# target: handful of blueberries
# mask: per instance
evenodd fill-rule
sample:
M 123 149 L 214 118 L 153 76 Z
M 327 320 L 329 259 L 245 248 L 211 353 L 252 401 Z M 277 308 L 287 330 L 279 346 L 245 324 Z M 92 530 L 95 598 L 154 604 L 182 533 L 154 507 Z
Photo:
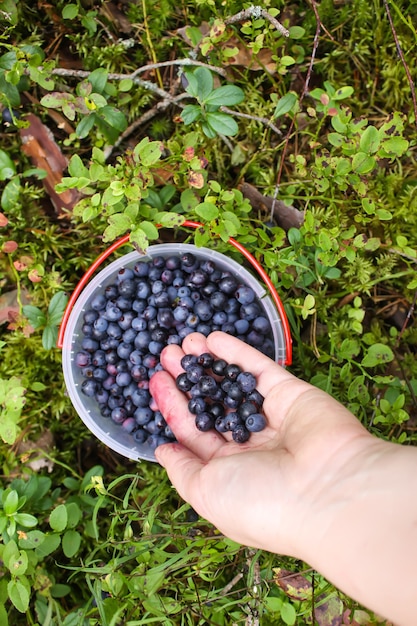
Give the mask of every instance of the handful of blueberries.
M 267 421 L 261 411 L 264 398 L 256 388 L 256 378 L 252 373 L 244 371 L 236 364 L 228 364 L 224 359 L 216 359 L 209 353 L 204 353 L 199 356 L 188 354 L 181 359 L 181 366 L 185 371 L 177 376 L 176 381 L 177 388 L 184 392 L 189 392 L 190 398 L 188 405 L 189 411 L 196 416 L 195 421 L 197 429 L 204 432 L 214 429 L 221 433 L 231 432 L 233 440 L 238 443 L 243 443 L 248 440 L 252 432 L 258 432 L 264 429 Z
M 132 266 L 120 269 L 113 282 L 96 291 L 83 315 L 80 344 L 74 358 L 83 379 L 81 386 L 82 393 L 96 400 L 98 412 L 105 418 L 109 418 L 132 436 L 135 443 L 148 445 L 153 450 L 159 445 L 176 439 L 149 393 L 149 381 L 155 372 L 161 369 L 160 353 L 167 344 L 180 344 L 189 333 L 200 332 L 206 336 L 215 330 L 221 330 L 237 337 L 272 357 L 274 350 L 271 325 L 260 301 L 251 287 L 242 283 L 229 271 L 219 268 L 212 260 L 199 258 L 189 251 L 165 257 L 156 255 L 150 260 L 141 260 Z M 249 426 L 243 402 L 239 409 L 245 422 L 244 430 L 231 428 L 230 414 L 224 420 L 237 438 L 246 436 Z M 225 396 L 230 408 L 234 408 L 232 395 L 237 393 L 233 384 Z M 213 395 L 210 411 L 219 411 Z M 197 408 L 199 428 L 205 419 Z M 192 397 L 193 403 L 202 405 L 202 397 Z M 220 419 L 216 427 L 221 428 L 223 423 Z

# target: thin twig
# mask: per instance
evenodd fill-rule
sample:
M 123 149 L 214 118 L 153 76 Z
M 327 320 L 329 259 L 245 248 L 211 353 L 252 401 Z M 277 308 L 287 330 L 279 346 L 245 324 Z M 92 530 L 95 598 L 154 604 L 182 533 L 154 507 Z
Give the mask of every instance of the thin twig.
M 383 2 L 388 18 L 398 54 L 400 58 L 404 68 L 406 74 L 410 89 L 413 103 L 414 115 L 414 121 L 417 127 L 417 103 L 414 83 L 408 66 L 405 59 L 393 22 L 391 14 L 387 0 L 383 0 Z
M 265 125 L 278 135 L 282 136 L 282 132 L 269 120 L 266 118 L 240 112 L 231 110 L 227 107 L 221 105 L 220 110 L 231 115 L 248 119 L 256 121 L 261 123 Z
M 136 70 L 128 77 L 133 78 L 144 72 L 159 68 L 171 66 L 197 66 L 204 67 L 226 78 L 228 73 L 222 68 L 189 58 L 184 58 L 149 64 L 142 66 Z
M 316 20 L 316 28 L 313 43 L 313 47 L 304 85 L 299 101 L 300 105 L 308 91 L 309 85 L 311 79 L 314 63 L 316 56 L 319 42 L 319 38 L 322 26 L 317 7 L 316 0 L 311 0 L 311 3 Z M 273 220 L 276 199 L 278 195 L 285 159 L 289 144 L 289 140 L 294 128 L 294 117 L 291 121 L 289 128 L 286 135 L 283 150 L 281 156 L 280 164 L 277 176 L 273 203 L 271 209 L 270 219 Z
M 264 9 L 260 6 L 252 6 L 247 9 L 243 10 L 232 16 L 224 20 L 224 23 L 227 25 L 233 24 L 238 22 L 242 22 L 252 18 L 258 19 L 262 17 L 268 21 L 284 36 L 289 38 L 289 31 L 274 17 Z

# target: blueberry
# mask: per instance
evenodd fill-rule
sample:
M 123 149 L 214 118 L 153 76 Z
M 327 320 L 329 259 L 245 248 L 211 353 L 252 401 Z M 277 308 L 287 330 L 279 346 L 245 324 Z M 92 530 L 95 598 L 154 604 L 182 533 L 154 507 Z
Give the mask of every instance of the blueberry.
M 236 381 L 240 387 L 242 391 L 246 394 L 250 393 L 255 390 L 256 386 L 256 378 L 252 373 L 248 372 L 241 372 L 237 377 Z
M 142 426 L 148 423 L 153 417 L 153 411 L 148 407 L 139 407 L 135 410 L 134 414 L 134 418 L 137 424 Z
M 122 317 L 123 313 L 121 309 L 117 306 L 114 304 L 112 304 L 107 306 L 105 312 L 104 310 L 103 316 L 107 321 L 113 322 L 117 321 Z
M 225 415 L 225 409 L 222 403 L 215 402 L 214 403 L 210 405 L 209 410 L 213 417 L 216 419 L 219 417 L 224 417 Z
M 203 395 L 210 396 L 214 395 L 218 388 L 218 385 L 215 379 L 212 376 L 204 375 L 200 377 L 197 384 Z
M 236 382 L 232 382 L 227 392 L 228 397 L 240 403 L 243 400 L 244 394 L 241 387 L 237 381 L 236 379 Z
M 232 436 L 233 440 L 237 443 L 244 443 L 249 440 L 250 434 L 250 433 L 247 428 L 243 425 L 238 425 L 232 432 Z
M 99 311 L 105 308 L 107 302 L 106 297 L 102 294 L 96 294 L 91 301 L 91 308 L 95 311 Z
M 114 422 L 118 424 L 122 424 L 127 417 L 127 413 L 124 407 L 122 406 L 117 406 L 112 410 L 111 414 L 111 418 Z
M 262 316 L 258 316 L 260 317 L 256 317 L 253 321 L 252 327 L 255 331 L 265 335 L 271 331 L 271 328 L 269 320 L 266 317 Z
M 165 265 L 168 270 L 176 270 L 180 267 L 181 263 L 180 258 L 177 256 L 171 256 L 166 258 Z
M 221 279 L 219 283 L 219 287 L 220 291 L 228 295 L 230 295 L 234 293 L 238 285 L 236 280 L 233 276 L 229 275 Z
M 149 267 L 147 262 L 139 262 L 134 265 L 133 270 L 134 273 L 136 277 L 142 278 L 148 276 Z
M 188 378 L 186 372 L 179 374 L 176 379 L 176 385 L 178 389 L 184 392 L 186 392 L 190 391 L 193 385 L 193 384 Z
M 75 363 L 78 367 L 82 367 L 83 368 L 89 365 L 90 365 L 92 358 L 90 353 L 86 351 L 80 351 L 76 353 L 75 358 Z
M 94 396 L 97 392 L 99 388 L 98 384 L 96 381 L 89 379 L 85 379 L 81 385 L 81 389 L 84 394 L 89 397 L 94 397 Z
M 121 387 L 125 387 L 129 385 L 132 379 L 129 373 L 127 372 L 121 372 L 117 374 L 116 379 L 116 384 L 120 386 Z
M 133 393 L 131 397 L 133 404 L 137 407 L 149 407 L 149 405 L 151 398 L 149 391 L 146 389 L 141 389 L 137 388 Z
M 197 383 L 203 375 L 204 373 L 204 368 L 201 366 L 197 364 L 193 364 L 188 367 L 186 371 L 187 377 L 192 383 Z
M 226 420 L 225 416 L 220 416 L 216 418 L 215 423 L 215 429 L 220 433 L 224 433 L 228 432 L 228 429 L 226 425 Z
M 122 426 L 123 430 L 124 430 L 129 433 L 132 433 L 135 428 L 137 427 L 137 425 L 134 418 L 133 417 L 129 417 L 123 421 Z
M 255 301 L 256 295 L 252 288 L 248 286 L 244 285 L 239 285 L 235 293 L 236 298 L 241 304 L 246 305 Z
M 94 380 L 101 382 L 104 381 L 107 377 L 108 376 L 107 371 L 103 368 L 96 367 L 93 372 L 93 376 Z
M 196 414 L 196 415 L 205 411 L 207 407 L 206 403 L 202 397 L 193 397 L 189 400 L 188 405 L 188 409 L 192 414 Z
M 213 361 L 212 368 L 213 373 L 219 376 L 224 376 L 225 374 L 225 370 L 228 364 L 227 363 L 224 359 L 217 359 Z
M 196 415 L 195 422 L 197 429 L 203 432 L 206 432 L 210 430 L 214 427 L 215 421 L 212 415 L 208 412 L 202 412 Z
M 132 269 L 128 268 L 121 268 L 118 272 L 117 277 L 116 275 L 116 280 L 119 284 L 124 281 L 133 279 L 134 275 L 134 271 Z
M 142 281 L 137 284 L 136 294 L 137 298 L 145 300 L 150 296 L 151 292 L 151 288 L 148 282 Z
M 89 352 L 93 352 L 99 348 L 99 342 L 95 339 L 91 337 L 84 337 L 82 341 L 81 346 L 83 350 Z
M 214 361 L 214 357 L 209 353 L 204 353 L 200 355 L 199 355 L 197 359 L 197 363 L 206 369 L 211 369 L 212 366 Z
M 224 311 L 227 301 L 228 303 L 228 298 L 226 294 L 225 294 L 220 291 L 215 291 L 210 297 L 210 303 L 213 309 L 217 311 Z
M 186 371 L 187 371 L 189 367 L 198 363 L 198 357 L 194 355 L 190 354 L 185 354 L 182 358 L 180 362 L 181 367 Z
M 245 424 L 248 431 L 253 432 L 259 432 L 265 428 L 266 424 L 266 419 L 262 414 L 258 413 L 251 414 L 246 420 Z
M 92 310 L 87 310 L 89 311 L 85 311 L 83 315 L 84 322 L 87 324 L 91 324 L 97 319 L 99 314 L 96 311 Z
M 141 444 L 145 443 L 148 437 L 148 433 L 142 429 L 138 429 L 133 432 L 133 438 L 136 443 Z M 142 262 L 140 265 L 144 265 Z
M 227 364 L 226 369 L 225 367 L 224 373 L 225 377 L 230 380 L 233 381 L 237 380 L 238 375 L 240 374 L 242 370 L 241 369 L 238 365 L 234 364 Z
M 249 416 L 258 412 L 259 408 L 256 404 L 250 401 L 245 401 L 239 406 L 238 411 L 237 411 L 241 418 L 245 421 Z
M 117 349 L 117 353 L 121 360 L 122 359 L 128 359 L 132 350 L 132 348 L 131 344 L 121 342 L 118 347 Z
M 233 432 L 238 426 L 242 426 L 244 423 L 243 421 L 238 414 L 239 413 L 233 412 L 229 412 L 225 417 L 225 424 L 228 431 L 232 431 Z
M 136 284 L 133 280 L 129 279 L 127 279 L 120 282 L 119 287 L 119 292 L 120 296 L 124 296 L 129 297 L 134 295 L 135 293 L 136 288 Z

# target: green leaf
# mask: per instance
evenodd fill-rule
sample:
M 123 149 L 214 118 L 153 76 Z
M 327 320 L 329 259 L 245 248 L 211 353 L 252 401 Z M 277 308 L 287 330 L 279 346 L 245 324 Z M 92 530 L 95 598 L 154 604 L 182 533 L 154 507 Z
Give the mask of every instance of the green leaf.
M 79 138 L 83 138 L 87 137 L 91 129 L 96 121 L 96 116 L 93 112 L 81 119 L 75 130 L 76 134 Z
M 48 325 L 58 325 L 61 321 L 68 299 L 65 293 L 61 291 L 56 293 L 52 298 L 49 305 L 48 310 Z
M 16 174 L 16 169 L 13 161 L 5 151 L 0 149 L 0 181 L 3 181 L 9 179 Z
M 24 613 L 28 610 L 30 597 L 27 589 L 25 585 L 17 579 L 13 579 L 8 582 L 7 588 L 9 597 L 11 601 L 15 607 L 19 612 Z
M 24 513 L 16 513 L 14 517 L 17 524 L 26 528 L 30 528 L 36 526 L 38 522 L 37 518 L 34 516 L 30 514 Z
M 40 546 L 43 542 L 45 538 L 45 534 L 38 530 L 29 531 L 26 535 L 21 537 L 18 542 L 20 548 L 28 550 L 29 549 L 34 549 Z
M 13 558 L 8 561 L 7 566 L 13 576 L 22 576 L 26 572 L 28 565 L 28 556 L 25 550 L 21 550 L 18 555 L 17 558 Z
M 292 109 L 298 100 L 298 96 L 293 92 L 288 92 L 287 94 L 279 99 L 274 113 L 274 117 L 276 118 L 286 114 L 287 113 L 292 110 Z
M 52 529 L 57 532 L 62 532 L 66 528 L 68 520 L 68 515 L 66 507 L 64 504 L 59 504 L 56 508 L 52 510 L 49 519 L 49 523 Z
M 219 211 L 217 207 L 213 204 L 209 202 L 202 202 L 195 207 L 196 214 L 206 221 L 210 221 L 217 218 L 219 215 Z
M 43 559 L 44 558 L 56 550 L 59 546 L 61 542 L 61 537 L 57 534 L 53 534 L 49 535 L 45 535 L 44 540 L 41 545 L 36 548 L 35 552 L 38 557 Z
M 60 598 L 64 597 L 70 593 L 72 588 L 68 585 L 59 583 L 58 584 L 54 584 L 50 589 L 52 597 L 55 598 Z
M 295 60 L 293 57 L 288 55 L 285 55 L 279 59 L 279 62 L 281 66 L 288 67 L 295 64 Z
M 229 115 L 219 112 L 212 113 L 208 113 L 206 117 L 207 123 L 208 125 L 215 133 L 220 134 L 227 136 L 232 136 L 238 134 L 238 126 L 234 119 Z
M 6 515 L 12 515 L 17 511 L 19 504 L 19 495 L 15 489 L 12 489 L 7 495 L 6 499 L 3 504 L 3 508 Z
M 171 212 L 165 211 L 167 212 L 158 212 L 154 220 L 161 224 L 161 226 L 169 228 L 173 228 L 181 226 L 184 222 L 185 217 L 175 212 Z
M 163 148 L 163 144 L 158 141 L 151 141 L 146 137 L 134 148 L 134 154 L 136 154 L 142 164 L 148 167 L 153 165 L 157 163 L 160 159 L 162 155 Z
M 368 173 L 372 171 L 376 165 L 376 161 L 374 157 L 370 156 L 363 152 L 359 152 L 354 155 L 352 162 L 352 167 L 353 171 L 360 175 Z
M 130 241 L 137 251 L 141 254 L 145 254 L 149 243 L 144 231 L 140 228 L 136 228 L 131 231 L 130 237 Z
M 0 422 L 0 436 L 3 441 L 8 444 L 12 446 L 15 442 L 17 437 L 18 431 L 17 427 L 14 421 L 6 414 L 2 414 Z
M 127 127 L 127 121 L 125 115 L 119 110 L 109 105 L 101 107 L 98 113 L 99 117 L 100 117 L 113 128 L 122 133 Z
M 18 204 L 21 190 L 21 186 L 20 177 L 15 176 L 6 184 L 2 192 L 0 204 L 3 209 L 8 212 L 13 210 Z
M 181 118 L 185 125 L 188 125 L 199 119 L 202 115 L 202 111 L 200 106 L 196 105 L 186 105 L 181 113 Z
M 103 240 L 106 242 L 111 241 L 125 233 L 131 228 L 131 221 L 129 217 L 122 213 L 117 213 L 109 216 L 109 226 L 104 230 Z
M 80 533 L 75 530 L 67 530 L 63 536 L 62 541 L 62 545 L 63 551 L 66 557 L 70 558 L 74 556 L 78 551 L 80 547 L 81 543 L 81 537 Z
M 146 236 L 149 240 L 154 240 L 158 238 L 159 234 L 158 230 L 154 224 L 148 221 L 142 221 L 139 226 L 139 228 L 143 230 Z
M 296 622 L 297 617 L 296 612 L 296 611 L 293 605 L 285 601 L 282 605 L 280 613 L 281 619 L 282 617 L 283 622 L 289 626 L 293 626 Z
M 366 129 L 363 133 L 360 140 L 360 150 L 368 154 L 373 154 L 378 150 L 380 143 L 380 133 L 375 127 L 370 125 Z
M 305 29 L 299 26 L 293 26 L 289 28 L 289 37 L 292 39 L 300 39 L 304 37 L 305 33 Z
M 208 94 L 204 100 L 204 103 L 208 105 L 219 106 L 230 106 L 235 105 L 241 103 L 244 99 L 245 95 L 242 89 L 233 85 L 226 85 L 215 89 Z
M 88 77 L 88 81 L 91 83 L 93 92 L 100 94 L 104 92 L 108 78 L 108 71 L 104 68 L 98 68 L 93 70 Z
M 385 344 L 379 343 L 375 343 L 374 345 L 370 346 L 366 355 L 362 360 L 361 364 L 365 367 L 373 367 L 390 362 L 394 359 L 394 354 L 391 348 Z
M 340 100 L 345 99 L 351 96 L 354 92 L 354 91 L 353 87 L 349 86 L 345 86 L 336 90 L 336 92 L 332 95 L 332 99 L 336 100 Z
M 69 174 L 73 177 L 84 177 L 89 178 L 89 170 L 85 166 L 82 160 L 78 154 L 74 154 L 71 158 L 68 165 L 68 170 Z
M 64 7 L 62 11 L 62 15 L 63 19 L 73 19 L 78 16 L 79 10 L 78 5 L 74 4 L 69 4 Z
M 403 155 L 407 151 L 409 144 L 409 142 L 401 137 L 394 136 L 382 142 L 382 149 L 391 156 L 396 156 L 398 157 Z
M 57 342 L 58 336 L 58 330 L 57 326 L 53 326 L 47 325 L 44 330 L 42 334 L 42 345 L 45 350 L 50 350 L 55 347 Z

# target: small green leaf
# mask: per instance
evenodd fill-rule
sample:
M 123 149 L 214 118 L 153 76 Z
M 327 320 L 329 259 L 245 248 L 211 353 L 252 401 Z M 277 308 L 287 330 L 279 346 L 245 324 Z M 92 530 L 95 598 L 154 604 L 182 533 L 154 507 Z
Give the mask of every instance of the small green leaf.
M 68 520 L 68 515 L 66 507 L 64 504 L 59 504 L 56 508 L 52 510 L 49 519 L 49 523 L 52 529 L 57 532 L 62 532 L 66 528 Z
M 294 106 L 298 100 L 298 96 L 293 92 L 289 92 L 279 99 L 274 113 L 274 117 L 276 118 L 286 114 L 287 113 L 292 110 Z
M 238 126 L 234 119 L 229 115 L 224 113 L 218 112 L 208 113 L 206 117 L 207 123 L 208 125 L 215 133 L 220 134 L 227 136 L 232 136 L 238 134 Z
M 30 528 L 36 526 L 38 522 L 36 517 L 30 514 L 24 513 L 16 513 L 14 517 L 17 524 L 26 528 Z
M 293 605 L 287 602 L 284 602 L 281 608 L 280 615 L 284 623 L 289 626 L 294 626 L 295 622 L 296 624 L 297 616 L 296 611 Z
M 195 207 L 195 211 L 197 215 L 206 221 L 210 221 L 217 218 L 219 215 L 219 211 L 217 207 L 213 204 L 208 202 L 202 202 Z
M 53 325 L 58 325 L 61 321 L 68 299 L 65 293 L 61 291 L 56 293 L 52 298 L 49 305 L 48 310 L 48 324 Z
M 374 126 L 370 125 L 366 129 L 363 133 L 360 140 L 360 150 L 368 154 L 373 154 L 378 150 L 380 143 L 380 134 Z
M 94 70 L 89 74 L 88 79 L 92 86 L 92 91 L 98 94 L 103 94 L 108 78 L 108 71 L 104 68 L 101 67 Z
M 332 95 L 332 99 L 336 100 L 340 100 L 345 99 L 351 96 L 354 92 L 354 91 L 353 87 L 349 86 L 345 86 L 336 90 L 336 92 Z
M 398 157 L 403 155 L 407 151 L 409 144 L 409 142 L 401 137 L 396 136 L 383 141 L 381 146 L 383 150 L 391 156 L 396 156 Z
M 44 330 L 42 334 L 42 345 L 45 350 L 50 350 L 55 347 L 57 342 L 58 336 L 58 330 L 57 326 L 53 326 L 47 325 Z
M 29 604 L 29 593 L 26 587 L 19 579 L 13 579 L 8 582 L 7 589 L 9 597 L 11 601 L 15 607 L 19 612 L 24 613 L 28 610 Z
M 6 499 L 3 504 L 3 508 L 6 515 L 12 515 L 17 511 L 19 504 L 19 495 L 15 489 L 12 489 L 7 495 Z
M 62 15 L 63 19 L 73 19 L 78 16 L 79 10 L 78 6 L 75 4 L 69 4 L 64 7 L 62 11 Z
M 204 104 L 215 106 L 230 106 L 235 105 L 241 103 L 244 99 L 244 93 L 242 89 L 233 85 L 226 85 L 215 89 L 208 94 L 204 100 Z
M 365 367 L 373 367 L 390 362 L 394 359 L 394 354 L 391 348 L 385 344 L 379 343 L 375 343 L 374 345 L 370 346 L 366 355 L 362 360 L 361 364 Z
M 164 227 L 173 228 L 181 226 L 184 223 L 185 217 L 175 212 L 158 212 L 156 216 L 155 215 L 155 220 L 159 223 Z
M 213 89 L 214 83 L 213 76 L 210 70 L 203 67 L 199 67 L 194 71 L 194 75 L 197 79 L 198 83 L 198 99 L 204 102 L 207 96 Z
M 45 535 L 44 540 L 40 546 L 36 547 L 35 552 L 38 557 L 43 559 L 44 558 L 56 550 L 59 546 L 61 542 L 61 538 L 60 538 L 59 534 L 52 534 L 50 535 Z
M 186 105 L 181 113 L 181 118 L 185 125 L 189 125 L 200 118 L 202 114 L 201 107 L 197 105 Z
M 280 66 L 281 65 L 285 67 L 288 67 L 295 64 L 295 60 L 292 56 L 286 55 L 285 55 L 279 59 Z
M 359 152 L 354 155 L 352 162 L 352 167 L 353 171 L 360 175 L 368 173 L 372 171 L 376 165 L 376 161 L 374 157 L 368 155 L 364 152 Z
M 127 127 L 127 120 L 124 114 L 119 110 L 109 105 L 101 107 L 98 113 L 99 117 L 103 118 L 106 123 L 113 128 L 122 133 Z
M 18 204 L 21 190 L 21 186 L 20 177 L 14 176 L 5 186 L 2 193 L 0 202 L 3 209 L 8 212 L 14 209 L 16 206 Z
M 36 329 L 45 325 L 46 323 L 46 317 L 44 313 L 38 308 L 32 305 L 25 305 L 22 310 L 23 314 L 29 321 L 32 327 Z
M 153 165 L 157 163 L 160 159 L 162 155 L 163 148 L 163 144 L 158 141 L 151 141 L 146 137 L 134 148 L 134 154 L 138 156 L 139 159 L 142 164 L 148 167 Z
M 81 542 L 81 537 L 80 533 L 75 530 L 67 530 L 63 536 L 62 541 L 62 545 L 63 551 L 66 557 L 70 558 L 74 556 L 78 552 Z
M 89 177 L 89 171 L 84 165 L 79 155 L 75 153 L 71 158 L 68 165 L 68 170 L 69 174 L 73 177 Z
M 34 530 L 26 533 L 26 535 L 21 537 L 18 542 L 20 548 L 25 549 L 34 549 L 40 546 L 43 542 L 45 538 L 45 534 L 38 530 Z
M 159 234 L 158 230 L 154 224 L 148 221 L 142 221 L 139 226 L 140 229 L 142 229 L 146 236 L 149 240 L 154 240 L 158 238 Z
M 11 178 L 16 173 L 16 169 L 13 161 L 5 151 L 0 149 L 0 182 Z
M 58 583 L 51 586 L 50 591 L 53 598 L 60 598 L 64 597 L 70 593 L 72 588 L 68 585 L 60 583 Z M 67 621 L 65 620 L 64 620 L 63 624 Z
M 96 120 L 96 117 L 94 113 L 92 113 L 84 117 L 83 117 L 77 126 L 75 131 L 77 136 L 80 138 L 84 138 L 88 136 L 88 134 L 92 128 Z
M 299 26 L 293 26 L 289 28 L 289 37 L 292 39 L 301 39 L 305 34 L 305 29 Z

